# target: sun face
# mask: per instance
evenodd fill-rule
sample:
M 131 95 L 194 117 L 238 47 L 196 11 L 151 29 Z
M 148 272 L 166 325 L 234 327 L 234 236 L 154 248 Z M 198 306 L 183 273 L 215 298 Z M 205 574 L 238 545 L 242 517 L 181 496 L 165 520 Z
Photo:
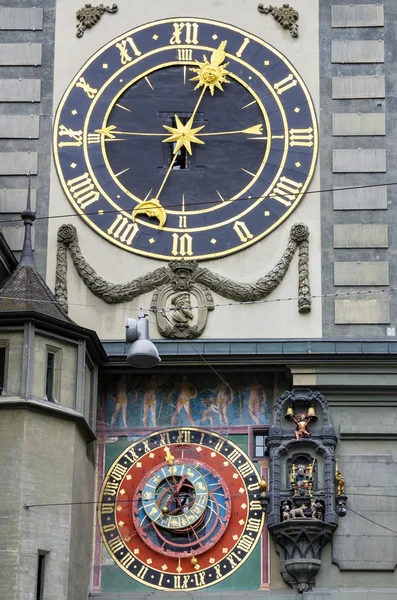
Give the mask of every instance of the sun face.
M 215 87 L 223 91 L 222 83 L 230 83 L 230 81 L 226 78 L 229 73 L 226 68 L 229 63 L 224 63 L 226 56 L 224 50 L 228 41 L 223 41 L 218 48 L 212 54 L 209 61 L 205 55 L 203 57 L 203 62 L 197 61 L 196 60 L 197 68 L 190 68 L 191 71 L 197 74 L 191 81 L 198 81 L 195 90 L 203 86 L 210 88 L 209 89 L 212 96 L 214 93 Z

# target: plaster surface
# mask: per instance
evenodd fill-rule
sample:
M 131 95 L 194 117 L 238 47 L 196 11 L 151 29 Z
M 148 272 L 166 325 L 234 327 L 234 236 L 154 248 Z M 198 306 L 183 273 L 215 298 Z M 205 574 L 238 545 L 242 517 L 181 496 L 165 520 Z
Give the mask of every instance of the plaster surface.
M 118 2 L 119 12 L 114 15 L 105 14 L 94 28 L 86 31 L 80 40 L 75 37 L 75 11 L 81 7 L 81 0 L 57 0 L 54 89 L 54 112 L 70 81 L 87 59 L 103 45 L 126 30 L 153 20 L 184 15 L 209 18 L 233 24 L 261 37 L 285 54 L 298 70 L 310 91 L 317 111 L 319 106 L 318 1 L 296 0 L 294 6 L 300 13 L 299 38 L 294 39 L 269 16 L 259 14 L 256 5 L 246 0 L 219 1 L 207 0 L 182 8 L 177 0 L 158 3 L 132 3 L 128 0 Z M 228 257 L 200 263 L 216 272 L 241 282 L 254 282 L 274 267 L 286 247 L 290 228 L 296 221 L 308 224 L 310 231 L 310 273 L 312 294 L 321 294 L 320 271 L 320 216 L 319 197 L 315 190 L 319 189 L 319 162 L 318 164 L 308 193 L 290 217 L 266 238 L 246 250 Z M 116 283 L 125 282 L 165 264 L 161 261 L 140 257 L 117 248 L 92 231 L 74 212 L 62 190 L 53 163 L 51 171 L 51 194 L 48 248 L 47 281 L 52 288 L 55 281 L 56 236 L 59 225 L 69 222 L 76 226 L 83 256 L 103 278 Z M 285 337 L 321 337 L 321 302 L 314 299 L 311 314 L 299 315 L 296 299 L 254 305 L 218 307 L 210 314 L 204 334 L 205 338 Z M 139 307 L 150 308 L 151 293 L 123 305 L 109 306 L 92 294 L 78 277 L 69 259 L 68 283 L 70 316 L 80 324 L 96 330 L 101 339 L 119 339 L 124 337 L 124 315 L 135 316 Z M 285 279 L 271 295 L 268 300 L 295 298 L 298 290 L 297 256 L 295 256 Z M 152 315 L 151 336 L 160 338 Z M 214 294 L 215 304 L 225 304 L 230 302 Z

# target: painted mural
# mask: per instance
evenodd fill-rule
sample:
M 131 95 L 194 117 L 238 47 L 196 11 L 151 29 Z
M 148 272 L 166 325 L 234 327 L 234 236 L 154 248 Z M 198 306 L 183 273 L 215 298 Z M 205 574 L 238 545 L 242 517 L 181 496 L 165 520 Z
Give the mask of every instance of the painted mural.
M 98 416 L 98 427 L 117 430 L 128 429 L 153 429 L 170 426 L 196 426 L 214 428 L 235 428 L 250 425 L 269 425 L 271 420 L 271 410 L 274 392 L 274 379 L 272 375 L 254 373 L 224 374 L 200 373 L 191 375 L 186 373 L 178 375 L 157 374 L 131 375 L 110 375 L 102 382 L 100 410 Z

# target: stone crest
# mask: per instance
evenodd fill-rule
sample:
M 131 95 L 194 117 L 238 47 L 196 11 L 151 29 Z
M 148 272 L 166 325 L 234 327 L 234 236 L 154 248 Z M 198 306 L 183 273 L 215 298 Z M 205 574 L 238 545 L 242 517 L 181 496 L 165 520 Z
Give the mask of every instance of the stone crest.
M 189 339 L 198 337 L 203 331 L 207 322 L 208 312 L 214 310 L 214 302 L 210 290 L 205 286 L 195 282 L 194 277 L 198 268 L 197 261 L 183 262 L 168 263 L 174 278 L 169 283 L 158 288 L 153 294 L 151 305 L 151 310 L 156 313 L 157 324 L 160 332 L 164 337 L 182 339 Z

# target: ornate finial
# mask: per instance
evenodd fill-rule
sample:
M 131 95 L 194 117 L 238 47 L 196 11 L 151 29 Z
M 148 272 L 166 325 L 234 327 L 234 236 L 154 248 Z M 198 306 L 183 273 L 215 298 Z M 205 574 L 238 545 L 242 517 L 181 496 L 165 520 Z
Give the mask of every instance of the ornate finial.
M 297 10 L 296 10 L 287 3 L 284 3 L 282 7 L 278 7 L 271 5 L 265 8 L 263 4 L 258 4 L 258 10 L 260 13 L 267 14 L 271 13 L 284 29 L 289 29 L 291 37 L 298 37 L 298 24 L 295 22 L 299 19 L 299 14 Z
M 36 213 L 31 210 L 31 186 L 30 171 L 28 177 L 28 187 L 27 202 L 26 209 L 21 213 L 21 217 L 24 222 L 25 232 L 22 252 L 19 264 L 21 266 L 35 267 L 32 244 L 31 235 L 31 227 L 36 218 Z

